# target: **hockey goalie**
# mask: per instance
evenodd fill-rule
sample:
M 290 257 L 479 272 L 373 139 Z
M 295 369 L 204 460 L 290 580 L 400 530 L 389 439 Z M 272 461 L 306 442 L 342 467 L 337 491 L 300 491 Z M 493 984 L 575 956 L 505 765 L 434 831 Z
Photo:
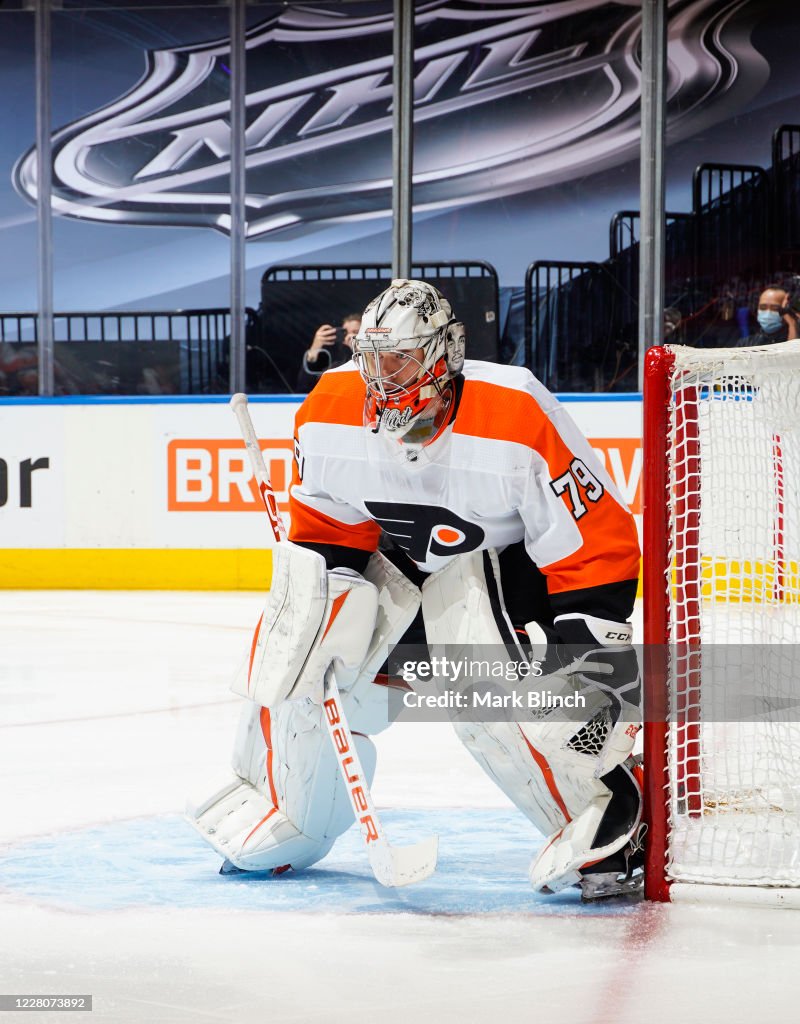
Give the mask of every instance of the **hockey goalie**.
M 364 772 L 371 779 L 377 762 L 372 737 L 388 725 L 384 666 L 390 646 L 422 631 L 428 645 L 496 644 L 538 654 L 555 687 L 574 686 L 591 695 L 584 722 L 542 713 L 512 721 L 455 721 L 458 737 L 487 773 L 546 838 L 529 871 L 532 887 L 543 894 L 578 885 L 587 899 L 632 891 L 641 873 L 642 795 L 632 756 L 639 718 L 639 676 L 630 623 L 640 564 L 636 526 L 618 490 L 562 406 L 525 368 L 465 360 L 465 329 L 440 291 L 423 281 L 396 280 L 367 306 L 351 362 L 325 373 L 297 412 L 289 542 L 276 547 L 272 583 L 245 670 L 233 688 L 247 699 L 235 744 L 231 783 L 189 809 L 190 821 L 230 866 L 247 872 L 302 869 L 322 859 L 354 819 L 324 723 L 320 697 L 323 675 L 332 662 Z

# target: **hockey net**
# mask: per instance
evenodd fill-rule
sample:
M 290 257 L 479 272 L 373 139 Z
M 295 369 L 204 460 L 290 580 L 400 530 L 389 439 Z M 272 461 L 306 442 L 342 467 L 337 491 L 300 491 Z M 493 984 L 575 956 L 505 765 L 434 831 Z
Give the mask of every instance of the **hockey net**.
M 713 351 L 668 346 L 648 352 L 645 393 L 645 539 L 646 753 L 650 831 L 646 889 L 650 898 L 665 899 L 703 887 L 745 887 L 750 891 L 800 888 L 800 460 L 800 341 L 765 347 Z

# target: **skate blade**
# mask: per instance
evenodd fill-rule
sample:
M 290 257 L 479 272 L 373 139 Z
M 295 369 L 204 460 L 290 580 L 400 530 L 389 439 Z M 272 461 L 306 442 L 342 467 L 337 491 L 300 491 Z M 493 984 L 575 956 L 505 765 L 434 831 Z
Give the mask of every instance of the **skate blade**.
M 581 901 L 586 903 L 622 897 L 636 897 L 640 895 L 643 889 L 643 872 L 628 879 L 620 879 L 618 873 L 612 872 L 583 876 L 580 884 L 581 892 Z
M 221 866 L 219 870 L 219 874 L 225 876 L 241 874 L 264 874 L 266 871 L 258 872 L 249 872 L 236 866 L 226 859 Z M 292 869 L 290 863 L 273 869 L 269 872 L 273 877 L 277 877 Z
M 232 875 L 245 873 L 244 871 L 236 866 L 226 859 L 222 864 L 219 870 L 219 875 Z

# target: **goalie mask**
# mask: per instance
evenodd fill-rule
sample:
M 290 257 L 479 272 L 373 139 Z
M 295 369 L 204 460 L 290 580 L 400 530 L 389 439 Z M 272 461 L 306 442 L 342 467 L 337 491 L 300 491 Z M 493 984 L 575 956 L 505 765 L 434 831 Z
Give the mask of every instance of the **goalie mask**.
M 365 425 L 408 448 L 420 449 L 434 440 L 449 422 L 454 403 L 453 379 L 461 370 L 464 360 L 464 325 L 454 319 L 449 302 L 436 288 L 423 281 L 397 279 L 367 306 L 353 348 L 355 362 L 366 385 Z

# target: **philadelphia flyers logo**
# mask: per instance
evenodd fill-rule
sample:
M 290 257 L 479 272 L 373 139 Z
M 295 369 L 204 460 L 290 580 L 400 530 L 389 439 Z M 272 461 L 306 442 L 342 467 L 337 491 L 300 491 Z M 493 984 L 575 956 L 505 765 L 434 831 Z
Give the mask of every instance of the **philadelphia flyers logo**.
M 437 506 L 387 502 L 365 501 L 365 506 L 370 516 L 415 562 L 424 563 L 430 555 L 447 556 L 477 550 L 485 538 L 485 531 L 476 524 L 463 519 L 450 510 Z

